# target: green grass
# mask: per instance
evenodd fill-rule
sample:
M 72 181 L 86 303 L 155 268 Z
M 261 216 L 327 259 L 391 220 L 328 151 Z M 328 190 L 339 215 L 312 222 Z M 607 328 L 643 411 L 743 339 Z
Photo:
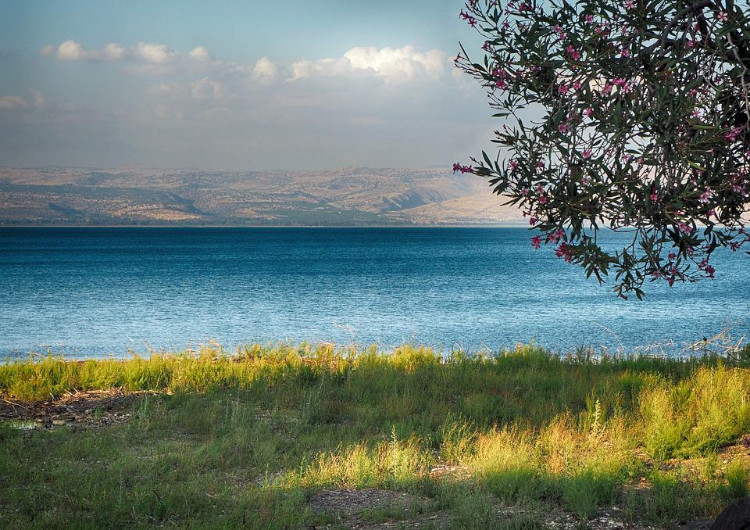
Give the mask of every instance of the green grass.
M 408 504 L 368 506 L 356 515 L 363 522 L 406 521 L 431 514 L 452 527 L 540 528 L 547 513 L 558 509 L 584 522 L 604 507 L 618 506 L 630 518 L 670 526 L 681 520 L 715 515 L 728 501 L 747 494 L 750 462 L 746 454 L 721 452 L 750 431 L 750 367 L 716 358 L 682 360 L 630 357 L 595 357 L 584 351 L 564 358 L 530 345 L 492 356 L 469 357 L 458 352 L 445 358 L 429 349 L 406 345 L 392 352 L 285 345 L 265 347 L 252 344 L 231 355 L 213 349 L 141 359 L 74 362 L 53 358 L 0 365 L 0 396 L 9 401 L 32 401 L 79 390 L 110 389 L 159 391 L 135 402 L 128 423 L 102 428 L 61 428 L 24 431 L 0 425 L 0 527 L 129 527 L 136 526 L 297 528 L 307 524 L 346 523 L 334 509 L 315 511 L 315 495 L 322 490 L 392 490 L 410 495 Z M 452 474 L 432 473 L 437 466 L 451 466 Z

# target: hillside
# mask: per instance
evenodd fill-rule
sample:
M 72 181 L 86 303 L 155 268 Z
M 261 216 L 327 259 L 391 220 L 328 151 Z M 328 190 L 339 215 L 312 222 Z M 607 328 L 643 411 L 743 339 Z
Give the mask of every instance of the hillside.
M 324 225 L 464 225 L 513 224 L 523 221 L 517 209 L 502 206 L 502 200 L 492 194 L 485 181 L 473 175 L 454 175 L 448 170 L 381 169 L 350 168 L 322 171 L 268 171 L 248 172 L 181 170 L 45 168 L 39 169 L 0 168 L 0 225 L 217 225 L 238 226 L 265 225 L 269 226 Z

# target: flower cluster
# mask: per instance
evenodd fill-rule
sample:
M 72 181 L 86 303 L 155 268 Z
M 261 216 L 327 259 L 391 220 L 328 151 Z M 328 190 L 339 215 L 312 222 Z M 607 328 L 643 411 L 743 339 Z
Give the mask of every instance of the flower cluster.
M 689 11 L 678 0 L 662 0 L 658 12 L 637 1 L 592 0 L 584 3 L 469 0 L 460 16 L 483 37 L 484 60 L 474 62 L 463 50 L 455 64 L 487 88 L 490 104 L 505 123 L 493 140 L 500 148 L 494 159 L 485 153 L 470 166 L 454 165 L 454 171 L 471 172 L 487 178 L 494 190 L 521 208 L 539 234 L 530 239 L 534 248 L 554 243 L 557 257 L 579 265 L 601 280 L 613 270 L 615 292 L 625 298 L 631 291 L 641 298 L 645 281 L 688 281 L 716 275 L 709 257 L 720 246 L 738 250 L 748 241 L 743 222 L 750 196 L 750 82 L 746 65 L 750 63 L 750 44 L 744 34 L 750 25 L 750 9 L 744 3 L 699 2 Z M 632 234 L 632 239 L 621 250 L 603 250 L 597 232 L 603 227 Z M 528 119 L 524 109 L 541 109 L 542 120 Z

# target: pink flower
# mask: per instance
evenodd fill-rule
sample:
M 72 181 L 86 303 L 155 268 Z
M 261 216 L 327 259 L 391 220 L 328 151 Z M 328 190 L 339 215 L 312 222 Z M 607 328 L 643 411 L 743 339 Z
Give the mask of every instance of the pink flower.
M 727 21 L 728 17 L 727 13 L 722 11 L 717 16 L 718 20 L 725 22 Z
M 607 96 L 610 94 L 613 87 L 613 85 L 609 83 L 606 83 L 602 90 L 602 94 L 606 96 Z
M 569 91 L 569 87 L 567 85 L 563 84 L 560 84 L 558 88 L 558 93 L 562 95 L 566 95 L 568 92 Z
M 742 131 L 744 127 L 740 126 L 741 127 L 736 127 L 734 128 L 725 136 L 727 140 L 732 141 L 734 141 L 736 138 Z
M 510 166 L 512 170 L 514 170 L 516 169 L 518 164 L 516 160 L 514 159 L 513 158 L 510 162 Z
M 627 0 L 625 3 L 625 5 L 626 9 L 630 10 L 634 8 L 635 6 L 635 2 L 632 0 Z
M 689 234 L 693 232 L 693 230 L 691 226 L 683 222 L 680 222 L 678 227 L 680 232 L 684 234 Z
M 579 90 L 582 88 L 582 84 L 580 82 L 576 81 L 573 85 L 574 90 L 578 91 Z
M 475 27 L 477 22 L 475 18 L 462 10 L 459 15 L 461 19 L 465 20 L 471 27 Z
M 453 163 L 453 171 L 454 173 L 458 172 L 463 173 L 472 173 L 474 169 L 470 166 L 463 166 L 457 163 Z
M 713 190 L 709 187 L 701 194 L 699 201 L 700 203 L 704 204 L 708 202 L 714 195 L 714 194 Z
M 707 260 L 703 259 L 698 265 L 698 268 L 706 273 L 708 277 L 714 279 L 715 269 L 713 266 L 709 265 Z
M 548 201 L 546 196 L 541 196 L 539 199 L 539 203 L 542 204 L 546 204 Z
M 568 45 L 566 48 L 567 53 L 569 54 L 572 59 L 576 61 L 580 59 L 580 54 L 572 45 Z
M 588 24 L 589 23 L 593 22 L 594 18 L 593 15 L 587 15 L 585 16 L 585 20 Z
M 541 242 L 541 237 L 537 235 L 531 238 L 531 242 L 533 247 L 537 250 L 540 248 Z
M 583 112 L 583 113 L 586 117 L 590 117 L 592 116 L 594 112 L 592 108 L 586 108 Z
M 591 150 L 587 149 L 582 152 L 582 156 L 585 160 L 586 159 L 590 158 L 591 154 Z
M 560 240 L 565 238 L 565 233 L 562 229 L 558 229 L 553 233 L 548 236 L 548 240 L 554 244 L 557 244 Z
M 561 133 L 566 133 L 570 131 L 570 128 L 568 124 L 566 123 L 562 123 L 558 125 L 558 131 Z
M 570 247 L 564 242 L 559 245 L 555 251 L 555 255 L 559 258 L 563 258 L 567 262 L 571 262 L 572 258 Z
M 658 202 L 658 194 L 654 192 L 650 194 L 650 200 L 653 202 Z

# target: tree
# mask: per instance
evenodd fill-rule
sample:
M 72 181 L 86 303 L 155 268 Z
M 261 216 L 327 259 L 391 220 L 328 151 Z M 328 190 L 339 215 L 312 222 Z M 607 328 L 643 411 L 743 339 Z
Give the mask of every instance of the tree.
M 486 87 L 490 105 L 505 122 L 492 141 L 499 146 L 496 157 L 472 158 L 473 166 L 454 165 L 454 170 L 485 176 L 495 192 L 521 208 L 538 234 L 530 240 L 537 249 L 543 243 L 555 244 L 557 257 L 584 267 L 587 277 L 614 275 L 614 291 L 623 298 L 633 292 L 641 299 L 646 281 L 690 281 L 715 275 L 709 258 L 717 248 L 728 247 L 735 251 L 750 241 L 743 220 L 750 197 L 750 27 L 748 2 L 656 0 L 522 1 L 469 0 L 460 16 L 483 37 L 484 60 L 474 61 L 462 46 L 455 64 Z M 629 233 L 628 243 L 618 250 L 604 250 L 600 233 L 602 227 Z

